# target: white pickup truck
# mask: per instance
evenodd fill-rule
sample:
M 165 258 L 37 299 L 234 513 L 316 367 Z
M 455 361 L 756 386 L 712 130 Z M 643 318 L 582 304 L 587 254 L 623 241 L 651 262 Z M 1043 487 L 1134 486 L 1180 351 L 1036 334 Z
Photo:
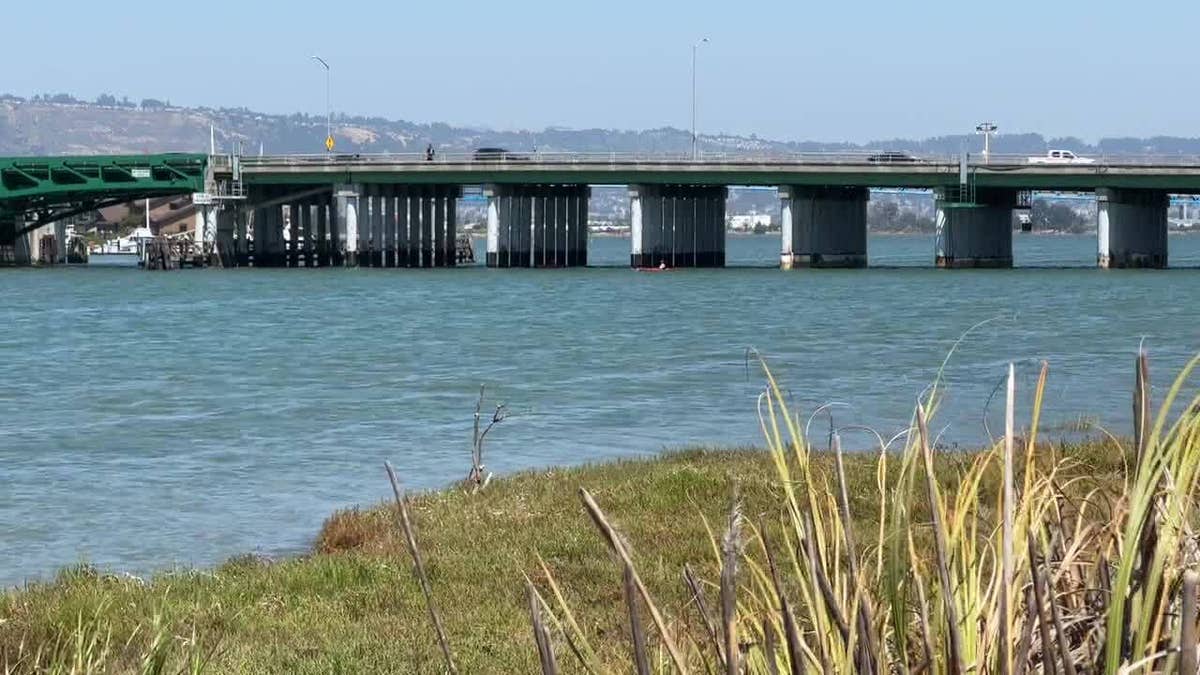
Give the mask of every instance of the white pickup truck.
M 1096 159 L 1090 158 L 1080 157 L 1068 150 L 1050 150 L 1043 156 L 1034 156 L 1028 157 L 1028 164 L 1094 164 Z

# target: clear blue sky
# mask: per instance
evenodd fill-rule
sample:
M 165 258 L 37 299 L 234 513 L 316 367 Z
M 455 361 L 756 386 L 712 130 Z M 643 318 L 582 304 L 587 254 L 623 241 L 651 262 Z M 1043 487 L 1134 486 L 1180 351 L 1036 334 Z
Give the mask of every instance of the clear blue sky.
M 4 46 L 10 62 L 0 89 L 23 95 L 62 91 L 89 98 L 101 93 L 170 99 L 173 103 L 247 107 L 270 112 L 324 112 L 324 79 L 309 56 L 317 52 L 332 64 L 334 109 L 417 121 L 479 124 L 495 128 L 604 127 L 636 129 L 690 125 L 690 49 L 697 37 L 709 36 L 699 61 L 700 129 L 786 139 L 853 140 L 960 133 L 991 117 L 1004 132 L 1030 131 L 1095 139 L 1103 135 L 1200 135 L 1200 45 L 1200 3 L 1195 0 L 943 2 L 879 2 L 782 0 L 771 2 L 526 0 L 475 2 L 440 0 L 426 2 L 210 0 L 199 2 L 69 0 L 65 3 L 6 3 Z

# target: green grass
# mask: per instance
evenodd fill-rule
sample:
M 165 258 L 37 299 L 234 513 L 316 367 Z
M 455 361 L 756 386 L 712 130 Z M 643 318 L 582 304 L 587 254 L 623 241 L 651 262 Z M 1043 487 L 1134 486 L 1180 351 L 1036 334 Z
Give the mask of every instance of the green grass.
M 645 459 L 524 473 L 496 480 L 480 495 L 449 489 L 413 497 L 411 509 L 432 585 L 461 673 L 532 672 L 538 669 L 523 583 L 528 574 L 554 606 L 537 558 L 544 559 L 602 662 L 619 673 L 629 669 L 628 617 L 621 594 L 621 569 L 581 505 L 578 488 L 587 488 L 628 541 L 638 570 L 665 615 L 683 620 L 690 616 L 681 571 L 687 562 L 706 580 L 716 580 L 720 562 L 704 521 L 721 530 L 736 484 L 749 522 L 779 522 L 784 498 L 771 456 L 762 451 L 694 449 Z M 85 568 L 64 571 L 53 583 L 34 585 L 0 595 L 0 673 L 33 671 L 38 664 L 64 664 L 79 658 L 81 636 L 108 647 L 99 670 L 146 672 L 147 650 L 162 654 L 174 673 L 190 659 L 213 656 L 204 672 L 263 673 L 443 672 L 436 639 L 399 530 L 394 505 L 334 514 L 325 525 L 310 555 L 270 563 L 245 556 L 213 570 L 162 575 L 146 582 L 100 574 Z M 859 542 L 870 542 L 878 525 L 879 501 L 875 453 L 848 457 L 847 481 Z M 1123 456 L 1109 443 L 1064 446 L 1058 450 L 1095 484 L 1117 486 L 1123 480 Z M 956 482 L 971 464 L 972 454 L 940 454 L 938 472 L 945 494 L 953 495 Z M 812 463 L 823 476 L 832 475 L 832 458 L 818 453 Z M 558 658 L 566 673 L 578 668 L 563 646 Z M 995 502 L 995 484 L 983 488 L 980 502 Z M 928 518 L 914 507 L 913 519 Z M 716 607 L 715 587 L 708 602 Z

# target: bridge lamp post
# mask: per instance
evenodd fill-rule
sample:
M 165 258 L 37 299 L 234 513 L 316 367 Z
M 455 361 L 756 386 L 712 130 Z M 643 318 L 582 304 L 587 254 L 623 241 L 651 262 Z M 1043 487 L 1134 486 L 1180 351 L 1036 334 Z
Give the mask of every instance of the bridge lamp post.
M 984 146 L 983 155 L 985 164 L 989 163 L 990 151 L 990 137 L 995 134 L 998 128 L 993 122 L 982 122 L 976 126 L 976 133 L 984 136 Z
M 324 69 L 326 76 L 326 98 L 327 120 L 327 135 L 325 143 L 327 152 L 332 152 L 333 148 L 332 131 L 331 92 L 331 70 L 329 64 L 319 56 L 313 55 L 311 58 L 319 64 Z
M 692 66 L 691 70 L 692 80 L 692 113 L 691 156 L 694 162 L 697 158 L 697 104 L 696 89 L 697 77 L 696 73 L 697 55 L 698 48 L 702 45 L 709 42 L 709 38 L 705 37 L 694 43 L 692 47 Z

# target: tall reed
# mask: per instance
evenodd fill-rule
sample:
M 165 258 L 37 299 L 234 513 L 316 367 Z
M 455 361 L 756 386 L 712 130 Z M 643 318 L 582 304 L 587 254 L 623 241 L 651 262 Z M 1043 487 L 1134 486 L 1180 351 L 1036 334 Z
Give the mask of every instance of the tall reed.
M 779 498 L 777 514 L 745 529 L 736 507 L 722 541 L 711 530 L 714 561 L 687 567 L 682 573 L 701 622 L 668 617 L 641 586 L 639 590 L 671 658 L 659 670 L 764 673 L 1108 673 L 1197 671 L 1197 491 L 1200 480 L 1200 395 L 1186 402 L 1180 398 L 1198 357 L 1178 375 L 1155 415 L 1150 406 L 1147 360 L 1140 355 L 1135 373 L 1135 443 L 1124 450 L 1131 466 L 1120 489 L 1104 491 L 1077 478 L 1087 471 L 1036 435 L 1048 371 L 1044 363 L 1031 398 L 1031 422 L 1023 433 L 1016 428 L 1016 372 L 1008 370 L 1005 436 L 981 452 L 965 457 L 961 468 L 948 477 L 928 427 L 940 392 L 935 386 L 916 405 L 911 428 L 895 448 L 880 440 L 872 514 L 853 513 L 837 433 L 831 435 L 832 467 L 803 433 L 803 424 L 764 361 L 765 388 L 760 401 L 760 423 L 773 463 Z M 636 565 L 616 528 L 597 517 L 601 507 L 584 491 L 584 502 L 625 570 Z M 580 641 L 577 615 L 566 607 L 549 568 L 542 568 L 558 602 L 554 612 L 568 618 L 573 644 Z M 703 594 L 705 585 L 721 589 L 720 629 L 716 629 Z M 880 519 L 870 541 L 859 543 L 855 520 L 870 514 Z M 705 582 L 694 570 L 711 570 L 719 582 Z

